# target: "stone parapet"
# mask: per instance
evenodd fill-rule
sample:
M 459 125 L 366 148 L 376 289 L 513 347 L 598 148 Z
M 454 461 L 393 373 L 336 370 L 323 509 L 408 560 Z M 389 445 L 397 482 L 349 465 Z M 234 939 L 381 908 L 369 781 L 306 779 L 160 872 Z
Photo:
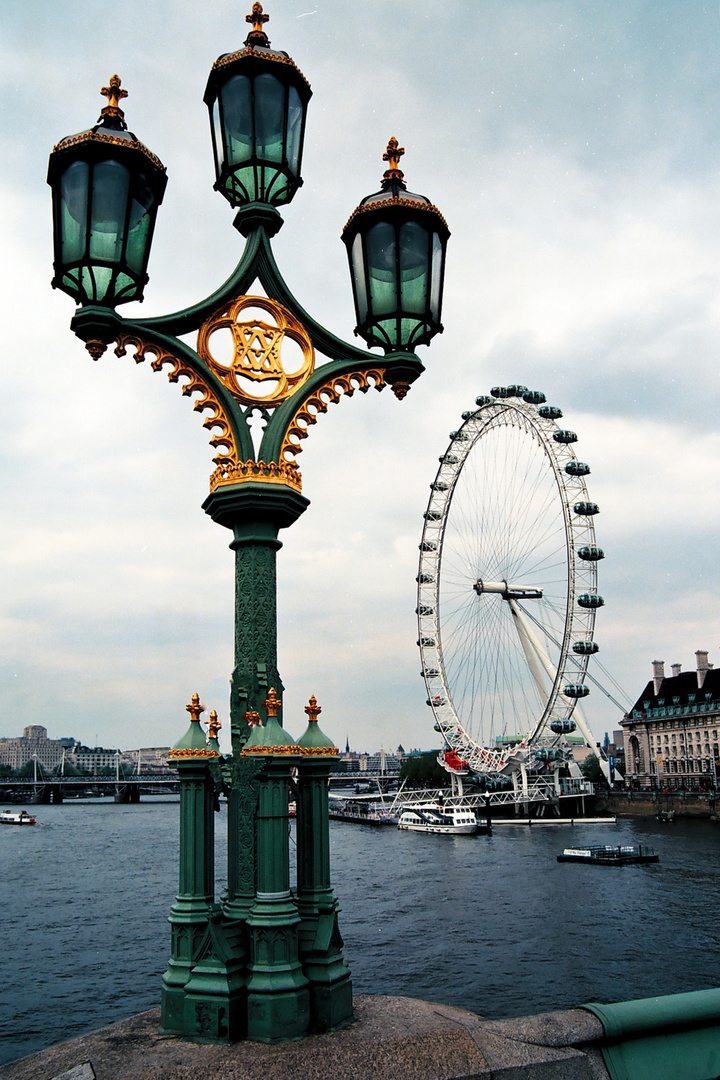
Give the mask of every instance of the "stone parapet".
M 201 1076 L 205 1080 L 342 1080 L 609 1080 L 598 1046 L 604 1031 L 599 1019 L 581 1008 L 506 1020 L 486 1020 L 463 1009 L 401 997 L 359 996 L 355 997 L 355 1022 L 335 1033 L 311 1036 L 296 1042 L 272 1046 L 247 1041 L 231 1045 L 197 1044 L 160 1032 L 160 1009 L 148 1011 L 1 1067 L 0 1080 L 178 1080 Z

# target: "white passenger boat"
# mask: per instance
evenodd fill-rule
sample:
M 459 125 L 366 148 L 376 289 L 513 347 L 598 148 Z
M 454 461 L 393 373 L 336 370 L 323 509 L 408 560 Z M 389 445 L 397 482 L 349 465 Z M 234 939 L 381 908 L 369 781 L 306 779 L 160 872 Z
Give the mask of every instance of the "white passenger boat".
M 24 809 L 18 812 L 6 811 L 0 812 L 0 824 L 25 825 L 32 825 L 36 824 L 36 819 L 28 814 Z
M 413 831 L 448 834 L 475 834 L 478 829 L 478 823 L 475 814 L 466 807 L 445 806 L 438 803 L 416 804 L 403 811 L 398 822 L 398 828 Z

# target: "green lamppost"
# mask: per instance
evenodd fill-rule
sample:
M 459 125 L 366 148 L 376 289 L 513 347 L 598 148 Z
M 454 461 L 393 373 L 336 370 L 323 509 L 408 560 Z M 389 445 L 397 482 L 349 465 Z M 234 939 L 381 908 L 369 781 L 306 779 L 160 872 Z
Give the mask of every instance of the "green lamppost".
M 127 95 L 116 75 L 102 92 L 109 100 L 94 128 L 61 141 L 51 153 L 48 176 L 53 195 L 55 259 L 53 285 L 70 294 L 79 306 L 70 326 L 97 361 L 111 344 L 119 357 L 129 352 L 178 383 L 202 415 L 216 454 L 204 511 L 231 532 L 235 555 L 235 657 L 230 700 L 232 757 L 215 765 L 203 761 L 204 779 L 190 776 L 192 755 L 173 759 L 204 808 L 203 841 L 188 826 L 181 835 L 181 873 L 194 874 L 193 860 L 208 858 L 207 794 L 213 767 L 223 777 L 228 795 L 228 885 L 221 909 L 194 879 L 193 920 L 204 904 L 199 924 L 174 952 L 165 985 L 165 1026 L 192 1036 L 228 1040 L 245 1036 L 272 1041 L 344 1024 L 352 1011 L 350 986 L 336 923 L 337 903 L 330 887 L 327 848 L 327 773 L 331 748 L 311 717 L 308 731 L 297 746 L 285 735 L 278 719 L 284 690 L 277 663 L 276 562 L 280 530 L 289 527 L 308 507 L 296 459 L 309 430 L 330 404 L 356 392 L 389 385 L 400 400 L 424 369 L 414 350 L 440 332 L 445 250 L 449 232 L 441 213 L 425 197 L 408 192 L 398 163 L 404 151 L 393 137 L 388 144 L 381 190 L 361 201 L 342 232 L 349 258 L 359 335 L 383 352 L 370 352 L 342 341 L 308 315 L 286 285 L 275 261 L 270 241 L 284 223 L 277 208 L 291 201 L 302 182 L 300 174 L 309 84 L 288 54 L 270 49 L 262 6 L 254 3 L 244 47 L 217 59 L 211 70 L 204 98 L 210 114 L 217 189 L 236 211 L 234 225 L 246 240 L 239 266 L 215 293 L 189 308 L 151 319 L 123 319 L 115 310 L 123 302 L 142 299 L 154 222 L 166 185 L 165 167 L 127 128 L 119 102 Z M 297 897 L 289 893 L 286 804 L 290 767 L 298 767 L 300 860 Z M 249 424 L 258 417 L 264 429 L 256 454 Z M 209 755 L 217 763 L 217 744 L 209 740 Z M 195 333 L 195 349 L 180 338 Z M 263 295 L 248 292 L 259 281 Z

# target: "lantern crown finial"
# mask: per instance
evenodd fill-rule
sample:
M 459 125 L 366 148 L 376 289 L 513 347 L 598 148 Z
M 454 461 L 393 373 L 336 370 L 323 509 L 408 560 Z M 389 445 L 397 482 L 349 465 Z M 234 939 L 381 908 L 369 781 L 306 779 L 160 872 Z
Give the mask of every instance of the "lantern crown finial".
M 99 122 L 103 120 L 107 120 L 119 122 L 122 127 L 125 128 L 124 117 L 124 112 L 119 106 L 120 101 L 128 96 L 128 90 L 121 88 L 121 79 L 117 74 L 113 74 L 110 79 L 108 85 L 101 88 L 100 93 L 108 99 L 108 103 L 101 111 Z
M 404 174 L 399 167 L 399 160 L 405 153 L 404 147 L 400 147 L 397 139 L 394 135 L 388 142 L 386 150 L 383 156 L 383 161 L 387 161 L 389 166 L 383 175 L 382 188 L 386 189 L 393 185 L 400 186 L 403 190 L 407 188 L 404 181 Z
M 245 21 L 251 24 L 252 28 L 244 43 L 248 47 L 269 47 L 270 43 L 268 37 L 263 28 L 264 24 L 269 21 L 270 16 L 263 12 L 262 4 L 256 1 L 253 5 L 251 13 L 245 17 Z

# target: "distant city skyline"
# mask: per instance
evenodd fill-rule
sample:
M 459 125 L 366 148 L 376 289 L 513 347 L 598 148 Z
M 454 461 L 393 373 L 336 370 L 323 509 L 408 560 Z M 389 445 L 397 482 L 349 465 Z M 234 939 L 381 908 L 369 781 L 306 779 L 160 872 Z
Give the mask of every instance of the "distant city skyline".
M 421 746 L 433 740 L 433 718 L 421 678 L 414 610 L 418 547 L 430 481 L 462 412 L 493 385 L 520 382 L 543 391 L 578 434 L 577 455 L 590 464 L 589 494 L 600 506 L 596 532 L 606 557 L 600 568 L 599 658 L 634 701 L 655 658 L 690 669 L 698 648 L 720 667 L 715 559 L 720 529 L 717 354 L 720 343 L 720 61 L 720 8 L 694 0 L 610 0 L 601 6 L 512 0 L 455 3 L 451 17 L 431 4 L 350 2 L 267 0 L 271 46 L 289 52 L 312 84 L 303 166 L 304 180 L 274 244 L 279 265 L 304 308 L 339 335 L 352 341 L 353 303 L 340 229 L 360 199 L 378 189 L 387 139 L 398 136 L 409 189 L 427 195 L 446 215 L 450 229 L 442 336 L 421 352 L 427 371 L 402 403 L 386 391 L 339 402 L 312 428 L 299 460 L 310 508 L 287 533 L 278 557 L 279 666 L 286 688 L 283 722 L 295 737 L 305 728 L 304 706 L 314 693 L 323 709 L 320 723 L 337 744 Z M 212 189 L 212 160 L 203 90 L 214 58 L 238 47 L 246 35 L 245 10 L 237 1 L 127 0 L 109 15 L 99 0 L 64 5 L 38 0 L 6 10 L 0 69 L 2 165 L 4 420 L 0 436 L 4 513 L 0 558 L 3 576 L 1 673 L 6 714 L 20 730 L 29 718 L 53 731 L 73 731 L 85 744 L 172 745 L 187 727 L 186 704 L 195 690 L 222 720 L 221 747 L 229 749 L 228 694 L 232 657 L 233 563 L 228 534 L 202 512 L 213 455 L 198 415 L 165 376 L 109 352 L 95 364 L 69 329 L 74 304 L 50 286 L 52 254 L 47 159 L 54 142 L 93 125 L 104 102 L 98 91 L 116 71 L 130 95 L 123 104 L 130 129 L 167 164 L 169 183 L 158 219 L 143 315 L 160 314 L 202 299 L 228 276 L 243 250 L 228 207 Z M 583 710 L 598 740 L 618 726 L 621 715 L 594 686 Z

